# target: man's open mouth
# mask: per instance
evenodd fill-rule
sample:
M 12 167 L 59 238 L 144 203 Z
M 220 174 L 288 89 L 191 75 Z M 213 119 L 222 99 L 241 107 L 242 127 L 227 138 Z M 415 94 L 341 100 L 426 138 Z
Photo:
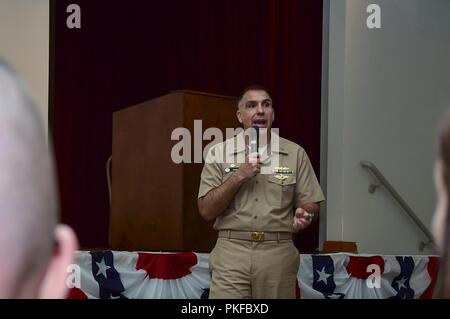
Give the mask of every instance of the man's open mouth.
M 261 127 L 266 127 L 267 124 L 267 120 L 263 119 L 257 119 L 252 121 L 252 126 Z

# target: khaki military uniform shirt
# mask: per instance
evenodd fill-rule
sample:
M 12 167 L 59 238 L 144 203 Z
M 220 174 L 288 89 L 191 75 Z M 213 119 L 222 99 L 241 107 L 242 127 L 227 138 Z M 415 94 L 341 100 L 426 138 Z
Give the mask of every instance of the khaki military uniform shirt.
M 309 203 L 316 203 L 324 200 L 324 196 L 307 155 L 303 148 L 296 144 L 279 136 L 272 132 L 272 139 L 271 146 L 279 144 L 278 149 L 270 150 L 261 155 L 262 169 L 261 173 L 244 183 L 236 194 L 226 210 L 216 218 L 214 228 L 218 230 L 293 232 L 293 217 L 294 209 Z M 207 193 L 223 184 L 239 167 L 240 163 L 245 162 L 246 149 L 243 133 L 216 145 L 209 150 L 201 176 L 198 198 L 204 197 Z M 277 139 L 275 144 L 273 138 Z M 278 159 L 278 163 L 273 159 Z

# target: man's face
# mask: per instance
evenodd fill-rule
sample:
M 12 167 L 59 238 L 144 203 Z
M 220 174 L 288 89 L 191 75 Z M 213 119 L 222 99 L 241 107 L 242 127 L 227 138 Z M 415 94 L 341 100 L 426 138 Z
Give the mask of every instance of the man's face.
M 244 130 L 255 126 L 261 128 L 271 129 L 274 118 L 274 111 L 272 105 L 272 100 L 267 92 L 259 90 L 252 90 L 245 93 L 242 99 L 236 114 L 239 122 L 243 124 Z

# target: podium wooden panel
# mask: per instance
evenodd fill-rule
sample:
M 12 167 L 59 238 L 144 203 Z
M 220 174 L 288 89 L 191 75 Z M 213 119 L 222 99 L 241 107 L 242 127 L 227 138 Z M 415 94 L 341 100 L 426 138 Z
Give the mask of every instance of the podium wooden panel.
M 112 190 L 110 230 L 110 241 L 112 249 L 210 252 L 214 245 L 217 237 L 211 222 L 204 221 L 199 214 L 197 206 L 197 197 L 201 171 L 204 164 L 194 164 L 194 120 L 202 120 L 203 129 L 199 136 L 209 127 L 216 127 L 222 129 L 225 138 L 225 127 L 237 127 L 235 98 L 185 90 L 176 92 L 113 113 Z M 191 163 L 175 164 L 171 158 L 172 147 L 180 141 L 171 141 L 172 130 L 180 127 L 187 128 L 191 134 Z M 202 146 L 206 145 L 211 141 L 205 141 Z

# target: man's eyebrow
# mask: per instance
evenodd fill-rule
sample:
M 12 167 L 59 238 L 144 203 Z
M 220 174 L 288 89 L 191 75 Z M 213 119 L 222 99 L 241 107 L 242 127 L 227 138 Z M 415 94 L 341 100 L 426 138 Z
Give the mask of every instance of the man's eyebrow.
M 259 101 L 257 100 L 249 100 L 245 103 L 247 104 L 248 103 L 258 103 Z M 266 101 L 272 102 L 271 98 L 267 98 L 262 100 L 261 101 L 262 102 L 268 102 Z

